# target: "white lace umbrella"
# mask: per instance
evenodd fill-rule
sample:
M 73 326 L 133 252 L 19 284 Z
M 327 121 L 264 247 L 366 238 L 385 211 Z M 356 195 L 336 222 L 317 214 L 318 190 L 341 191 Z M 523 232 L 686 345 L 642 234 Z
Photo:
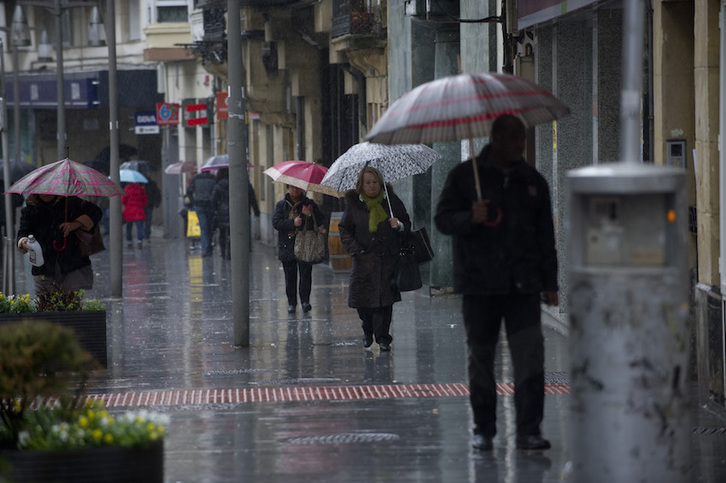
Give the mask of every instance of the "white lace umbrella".
M 403 178 L 423 173 L 430 168 L 434 161 L 442 157 L 438 152 L 422 144 L 410 145 L 387 145 L 364 142 L 352 146 L 331 165 L 320 184 L 331 187 L 339 192 L 355 188 L 360 171 L 367 166 L 373 167 L 380 171 L 385 181 L 390 182 L 399 180 Z
M 396 181 L 417 174 L 421 174 L 430 168 L 434 161 L 442 157 L 438 152 L 422 144 L 410 145 L 387 145 L 364 142 L 355 145 L 350 148 L 333 163 L 320 183 L 321 185 L 328 186 L 339 192 L 355 188 L 360 171 L 367 166 L 375 168 L 380 172 L 386 182 Z M 390 199 L 386 196 L 389 201 L 389 210 L 391 210 Z M 387 188 L 384 182 L 384 187 L 387 196 Z
M 570 114 L 570 109 L 550 92 L 525 79 L 510 75 L 494 73 L 467 73 L 437 79 L 421 85 L 402 96 L 391 105 L 372 128 L 366 138 L 370 142 L 388 144 L 429 143 L 470 139 L 470 153 L 473 147 L 472 139 L 489 135 L 493 121 L 502 114 L 510 114 L 519 117 L 527 128 L 555 120 Z M 479 192 L 478 170 L 473 171 L 478 194 Z

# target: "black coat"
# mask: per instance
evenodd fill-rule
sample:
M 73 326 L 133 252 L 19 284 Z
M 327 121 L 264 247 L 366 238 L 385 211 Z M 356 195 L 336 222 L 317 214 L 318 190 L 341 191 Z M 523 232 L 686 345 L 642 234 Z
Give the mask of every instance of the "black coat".
M 295 236 L 299 230 L 307 229 L 311 230 L 315 229 L 315 223 L 319 228 L 325 226 L 325 217 L 316 204 L 304 195 L 293 205 L 289 194 L 285 194 L 284 198 L 278 202 L 272 220 L 273 228 L 278 231 L 278 259 L 283 262 L 288 262 L 296 260 L 294 253 Z M 307 202 L 313 203 L 313 216 L 309 216 L 302 215 L 303 221 L 302 225 L 299 229 L 295 227 L 294 220 L 301 212 L 301 206 Z
M 71 233 L 67 238 L 65 248 L 60 251 L 56 249 L 62 247 L 64 242 L 63 232 L 58 227 L 65 221 L 72 221 L 84 214 L 90 217 L 94 224 L 100 223 L 102 215 L 102 210 L 94 204 L 76 197 L 60 197 L 50 203 L 45 203 L 34 197 L 37 204 L 28 204 L 21 210 L 21 216 L 16 244 L 19 239 L 32 234 L 40 244 L 43 252 L 44 264 L 39 267 L 32 266 L 31 275 L 54 275 L 57 261 L 63 274 L 79 269 L 91 263 L 90 258 L 81 256 L 78 245 L 77 237 Z M 67 216 L 65 199 L 67 201 Z
M 214 187 L 212 195 L 212 203 L 215 213 L 215 220 L 218 225 L 230 225 L 229 198 L 229 181 L 227 178 L 223 178 L 218 181 Z
M 489 145 L 477 158 L 483 198 L 489 200 L 490 222 L 501 212 L 501 221 L 497 226 L 471 225 L 472 203 L 477 200 L 471 160 L 451 169 L 441 194 L 435 216 L 435 223 L 440 232 L 454 236 L 454 283 L 456 292 L 467 294 L 493 294 L 522 293 L 528 294 L 558 289 L 556 253 L 552 210 L 549 190 L 546 180 L 532 167 L 522 160 L 507 175 L 489 160 Z
M 391 228 L 387 219 L 380 223 L 376 233 L 369 232 L 369 213 L 366 206 L 356 191 L 348 191 L 345 196 L 346 204 L 344 212 L 339 223 L 340 238 L 343 246 L 353 259 L 350 282 L 348 303 L 350 307 L 356 308 L 389 306 L 401 299 L 400 292 L 392 288 L 393 273 L 399 251 L 401 238 L 410 235 L 411 224 L 409 216 L 403 203 L 393 192 L 389 185 L 388 189 L 393 215 L 403 223 L 404 229 L 401 233 Z M 388 202 L 385 197 L 380 204 L 391 217 L 391 211 L 388 206 Z
M 193 177 L 187 189 L 186 194 L 190 199 L 194 208 L 197 209 L 212 209 L 212 196 L 214 188 L 216 184 L 216 177 L 210 171 L 202 171 Z

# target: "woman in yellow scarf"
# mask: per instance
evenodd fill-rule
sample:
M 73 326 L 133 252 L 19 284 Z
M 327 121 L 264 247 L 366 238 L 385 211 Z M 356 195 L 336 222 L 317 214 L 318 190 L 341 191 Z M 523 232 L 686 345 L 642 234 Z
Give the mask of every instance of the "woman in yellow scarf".
M 411 224 L 409 216 L 403 203 L 393 192 L 390 186 L 386 188 L 381 174 L 376 168 L 366 167 L 360 172 L 355 190 L 351 190 L 345 193 L 346 206 L 339 225 L 340 236 L 343 246 L 353 259 L 350 281 L 348 305 L 357 309 L 361 321 L 364 334 L 364 347 L 369 350 L 375 338 L 381 351 L 389 351 L 393 339 L 390 333 L 393 303 L 401 300 L 400 293 L 392 282 L 400 244 L 400 238 L 410 233 Z

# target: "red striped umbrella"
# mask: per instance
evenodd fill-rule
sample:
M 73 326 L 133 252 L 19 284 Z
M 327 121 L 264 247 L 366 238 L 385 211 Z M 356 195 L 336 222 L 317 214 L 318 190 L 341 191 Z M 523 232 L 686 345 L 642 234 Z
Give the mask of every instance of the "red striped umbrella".
M 503 114 L 510 114 L 519 117 L 527 127 L 555 120 L 569 114 L 571 110 L 550 92 L 525 79 L 510 75 L 494 73 L 473 74 L 467 73 L 442 78 L 423 84 L 402 96 L 392 104 L 373 127 L 366 138 L 370 142 L 384 144 L 414 144 L 461 140 L 488 136 L 494 119 Z
M 521 119 L 526 127 L 553 121 L 570 113 L 570 109 L 550 92 L 523 78 L 499 73 L 466 73 L 437 79 L 421 85 L 405 94 L 392 104 L 376 123 L 366 137 L 369 142 L 384 144 L 422 144 L 469 139 L 470 156 L 475 159 L 473 151 L 473 138 L 488 136 L 493 122 L 498 117 L 505 114 L 515 115 Z M 478 170 L 474 169 L 474 179 L 478 200 L 482 199 Z
M 125 195 L 123 188 L 102 173 L 89 167 L 66 158 L 66 159 L 38 168 L 26 175 L 11 186 L 5 193 L 24 193 L 47 194 L 66 196 L 101 196 L 108 197 Z
M 310 162 L 299 160 L 291 160 L 278 163 L 272 167 L 262 171 L 276 182 L 285 183 L 302 189 L 306 191 L 313 191 L 334 196 L 338 196 L 338 192 L 331 187 L 322 185 L 320 183 L 328 170 L 326 167 Z

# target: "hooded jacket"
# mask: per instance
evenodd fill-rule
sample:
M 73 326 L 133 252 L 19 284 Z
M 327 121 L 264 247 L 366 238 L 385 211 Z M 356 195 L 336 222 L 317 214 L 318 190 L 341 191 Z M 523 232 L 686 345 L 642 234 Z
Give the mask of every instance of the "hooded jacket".
M 507 173 L 494 165 L 490 159 L 488 144 L 477 159 L 483 199 L 489 200 L 490 226 L 471 225 L 472 203 L 477 199 L 471 161 L 463 163 L 451 170 L 441 193 L 435 216 L 435 224 L 440 232 L 453 236 L 454 280 L 455 290 L 460 293 L 489 295 L 515 293 L 529 294 L 558 289 L 557 261 L 550 194 L 546 179 L 522 159 Z
M 392 188 L 388 186 L 388 196 L 390 200 L 393 216 L 399 219 L 404 227 L 403 231 L 397 231 L 391 228 L 388 220 L 380 221 L 376 233 L 369 232 L 369 213 L 365 204 L 357 191 L 351 190 L 345 193 L 345 209 L 339 224 L 340 237 L 342 245 L 353 258 L 350 281 L 348 305 L 353 308 L 371 308 L 388 306 L 401 300 L 400 292 L 391 285 L 399 251 L 401 238 L 410 235 L 411 224 L 409 216 L 403 203 L 393 192 Z M 388 200 L 384 197 L 381 204 L 391 218 L 391 210 L 388 205 Z

